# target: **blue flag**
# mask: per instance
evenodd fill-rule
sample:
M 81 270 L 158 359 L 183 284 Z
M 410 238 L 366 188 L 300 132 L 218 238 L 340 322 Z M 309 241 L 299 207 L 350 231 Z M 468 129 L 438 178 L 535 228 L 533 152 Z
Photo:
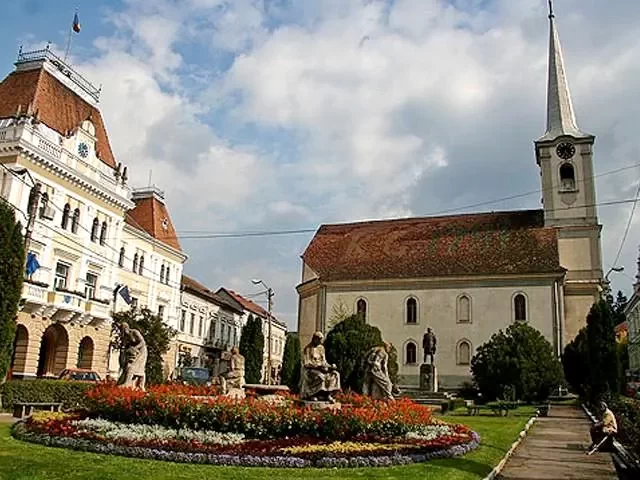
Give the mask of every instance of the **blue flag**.
M 132 301 L 128 288 L 126 285 L 118 285 L 116 288 L 116 295 L 119 294 L 125 302 L 129 305 L 131 305 Z
M 40 265 L 37 259 L 35 254 L 33 252 L 29 252 L 27 256 L 26 267 L 26 273 L 29 277 L 35 273 L 40 267 Z
M 79 33 L 81 29 L 81 27 L 78 16 L 77 12 L 76 12 L 73 19 L 72 28 L 74 32 Z

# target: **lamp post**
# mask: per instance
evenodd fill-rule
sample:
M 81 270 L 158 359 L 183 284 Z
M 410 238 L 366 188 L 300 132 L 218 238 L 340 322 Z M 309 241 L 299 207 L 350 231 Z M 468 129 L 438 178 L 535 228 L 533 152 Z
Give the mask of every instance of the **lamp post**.
M 610 292 L 610 286 L 609 275 L 613 272 L 619 273 L 624 271 L 624 267 L 623 266 L 617 267 L 614 266 L 609 269 L 604 278 L 604 284 L 605 294 L 609 294 Z
M 271 320 L 272 300 L 274 293 L 272 289 L 268 286 L 260 279 L 252 279 L 252 283 L 255 285 L 261 285 L 265 287 L 268 301 L 268 313 L 267 317 L 268 325 L 268 331 L 267 340 L 268 344 L 267 355 L 267 367 L 266 384 L 271 385 L 272 380 L 271 376 L 272 368 L 272 324 Z

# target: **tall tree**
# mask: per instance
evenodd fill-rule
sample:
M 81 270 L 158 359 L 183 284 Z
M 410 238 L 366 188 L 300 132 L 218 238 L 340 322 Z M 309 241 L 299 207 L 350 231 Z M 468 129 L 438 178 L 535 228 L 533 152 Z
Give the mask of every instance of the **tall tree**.
M 13 352 L 13 344 L 16 331 L 16 317 L 21 294 L 25 268 L 25 255 L 21 223 L 16 221 L 15 212 L 13 208 L 4 202 L 0 202 L 0 382 L 4 380 L 9 369 Z
M 283 362 L 281 372 L 281 382 L 289 387 L 291 391 L 298 392 L 300 384 L 301 362 L 301 354 L 300 341 L 298 335 L 295 333 L 287 333 L 286 340 L 283 356 Z
M 148 384 L 158 384 L 163 383 L 166 379 L 163 370 L 163 357 L 170 348 L 171 341 L 176 334 L 176 330 L 166 325 L 160 317 L 147 308 L 138 309 L 134 307 L 128 311 L 120 312 L 115 314 L 113 327 L 114 341 L 114 346 L 119 349 L 122 348 L 122 342 L 120 325 L 125 322 L 133 329 L 139 330 L 145 341 L 147 348 L 147 363 L 145 368 L 146 380 Z
M 250 315 L 245 326 L 242 330 L 239 347 L 240 353 L 245 357 L 245 381 L 249 384 L 257 384 L 261 382 L 261 378 L 264 349 L 264 336 L 262 328 L 262 322 L 260 318 Z

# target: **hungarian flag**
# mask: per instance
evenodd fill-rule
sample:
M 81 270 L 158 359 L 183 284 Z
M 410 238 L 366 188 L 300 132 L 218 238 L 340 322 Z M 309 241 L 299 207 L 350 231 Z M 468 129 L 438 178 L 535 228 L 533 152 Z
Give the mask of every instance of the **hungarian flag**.
M 73 31 L 77 33 L 79 33 L 81 29 L 81 27 L 78 16 L 77 11 L 74 16 L 72 27 Z

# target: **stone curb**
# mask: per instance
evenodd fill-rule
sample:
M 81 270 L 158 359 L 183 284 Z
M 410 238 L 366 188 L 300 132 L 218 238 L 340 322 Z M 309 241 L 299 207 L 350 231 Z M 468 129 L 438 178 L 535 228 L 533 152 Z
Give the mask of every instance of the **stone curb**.
M 508 451 L 498 464 L 483 480 L 492 480 L 496 479 L 505 466 L 510 457 L 526 436 L 529 430 L 537 419 L 537 414 L 531 417 L 527 423 L 524 428 L 520 433 L 518 438 L 512 445 Z

